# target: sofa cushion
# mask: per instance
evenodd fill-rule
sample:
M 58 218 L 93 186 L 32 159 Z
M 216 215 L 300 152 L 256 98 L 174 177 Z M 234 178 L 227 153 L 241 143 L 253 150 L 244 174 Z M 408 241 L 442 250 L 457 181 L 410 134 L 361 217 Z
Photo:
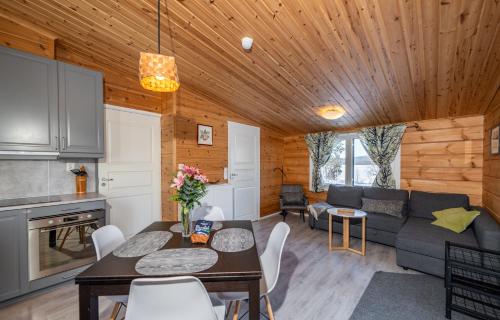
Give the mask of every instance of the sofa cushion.
M 405 204 L 403 200 L 389 200 L 371 199 L 362 197 L 362 206 L 361 210 L 368 212 L 374 212 L 388 215 L 401 218 L 403 217 L 403 212 Z
M 500 251 L 500 226 L 490 214 L 483 209 L 477 207 L 473 207 L 474 210 L 478 210 L 481 214 L 475 219 L 472 225 L 477 240 L 480 247 L 484 249 L 492 250 L 496 251 Z
M 469 199 L 467 195 L 460 194 L 438 193 L 433 193 L 417 191 L 412 191 L 410 197 L 410 216 L 429 219 L 435 220 L 434 219 L 432 212 L 450 208 L 462 207 L 468 210 L 469 208 Z
M 342 186 L 336 185 L 330 185 L 329 188 L 327 198 L 327 203 L 337 207 L 346 207 L 360 209 L 362 204 L 363 187 Z
M 425 218 L 409 217 L 404 225 L 399 232 L 396 238 L 396 247 L 399 249 L 436 258 L 440 259 L 444 259 L 445 255 L 445 241 L 449 241 L 472 246 L 477 246 L 477 242 L 472 228 L 469 228 L 463 232 L 458 234 L 448 230 L 432 225 L 430 220 Z
M 402 218 L 396 217 L 381 213 L 367 212 L 367 217 L 366 224 L 367 228 L 371 228 L 395 233 L 398 233 L 406 221 L 405 217 Z
M 408 190 L 394 189 L 390 189 L 374 187 L 363 187 L 363 197 L 372 199 L 387 200 L 399 200 L 404 201 L 405 205 L 403 215 L 406 215 L 408 210 L 409 194 Z

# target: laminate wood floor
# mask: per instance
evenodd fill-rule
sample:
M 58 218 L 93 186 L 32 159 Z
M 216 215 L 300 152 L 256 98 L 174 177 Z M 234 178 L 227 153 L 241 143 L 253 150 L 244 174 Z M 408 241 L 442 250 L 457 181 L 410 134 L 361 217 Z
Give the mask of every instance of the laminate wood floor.
M 289 319 L 297 320 L 330 319 L 341 320 L 349 318 L 375 271 L 400 272 L 407 272 L 396 265 L 395 248 L 368 242 L 365 257 L 356 254 L 344 252 L 328 252 L 328 233 L 323 231 L 312 230 L 295 215 L 288 215 L 287 222 L 292 230 L 286 244 L 282 260 L 280 277 L 277 286 L 270 296 L 276 319 L 283 320 Z M 77 286 L 73 284 L 66 284 L 0 309 L 0 319 L 27 320 L 40 320 L 44 319 L 57 320 L 67 320 L 78 319 L 78 293 Z M 274 225 L 281 220 L 281 216 L 273 216 L 254 223 L 257 245 L 260 253 L 264 250 L 269 235 Z M 100 319 L 108 319 L 113 305 L 107 298 L 100 298 Z M 338 244 L 342 236 L 335 234 L 334 238 Z M 359 245 L 359 241 L 352 239 L 352 245 Z

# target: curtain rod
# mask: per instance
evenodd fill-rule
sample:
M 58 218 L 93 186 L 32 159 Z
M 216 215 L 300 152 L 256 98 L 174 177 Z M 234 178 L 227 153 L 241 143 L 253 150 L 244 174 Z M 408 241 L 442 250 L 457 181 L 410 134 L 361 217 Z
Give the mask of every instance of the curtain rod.
M 361 129 L 371 127 L 377 127 L 382 126 L 384 125 L 381 125 L 377 126 L 366 126 L 352 129 L 342 130 L 343 129 L 338 130 L 334 130 L 335 132 L 342 133 L 351 133 L 359 131 Z M 411 125 L 408 124 L 411 122 L 407 122 L 405 123 L 399 123 L 401 124 L 405 124 L 406 126 L 406 128 L 412 128 L 419 129 L 420 127 L 420 125 L 416 122 L 415 122 Z

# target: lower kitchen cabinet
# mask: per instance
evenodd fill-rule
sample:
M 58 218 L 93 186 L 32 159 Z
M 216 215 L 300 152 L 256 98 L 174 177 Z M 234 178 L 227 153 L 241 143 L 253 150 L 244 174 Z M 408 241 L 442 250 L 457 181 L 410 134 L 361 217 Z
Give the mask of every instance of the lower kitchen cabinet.
M 0 285 L 0 302 L 22 294 L 28 290 L 28 260 L 26 218 L 26 214 L 25 210 L 14 210 L 10 211 L 0 211 Z

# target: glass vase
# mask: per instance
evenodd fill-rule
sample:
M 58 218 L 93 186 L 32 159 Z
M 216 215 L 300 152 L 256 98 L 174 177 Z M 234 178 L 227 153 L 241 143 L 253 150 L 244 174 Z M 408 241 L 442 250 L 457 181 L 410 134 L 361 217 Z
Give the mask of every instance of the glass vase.
M 181 209 L 181 216 L 182 236 L 184 237 L 190 237 L 192 233 L 191 211 L 189 208 L 182 206 Z

